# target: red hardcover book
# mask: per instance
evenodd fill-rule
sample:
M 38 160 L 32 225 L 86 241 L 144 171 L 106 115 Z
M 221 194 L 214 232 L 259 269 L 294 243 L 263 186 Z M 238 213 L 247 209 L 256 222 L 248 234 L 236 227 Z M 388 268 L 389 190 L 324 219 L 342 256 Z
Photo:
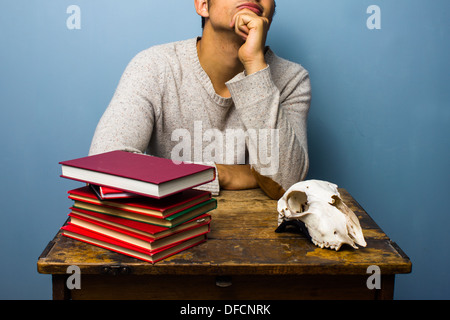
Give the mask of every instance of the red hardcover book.
M 129 199 L 99 200 L 89 186 L 86 186 L 69 191 L 69 198 L 75 201 L 79 201 L 119 209 L 126 211 L 153 216 L 161 218 L 165 218 L 203 202 L 211 199 L 211 193 L 207 191 L 203 191 L 194 189 L 188 189 L 170 196 L 160 199 L 144 197 Z
M 217 208 L 217 200 L 213 198 L 208 200 L 163 219 L 159 217 L 131 212 L 106 206 L 92 204 L 85 202 L 75 201 L 73 205 L 76 209 L 81 209 L 91 211 L 108 215 L 136 221 L 160 226 L 169 228 L 173 228 L 184 223 L 202 215 Z
M 99 200 L 116 199 L 134 198 L 139 197 L 140 197 L 140 195 L 133 193 L 125 192 L 121 190 L 111 188 L 102 186 L 99 186 L 91 184 L 90 186 L 91 188 L 95 193 Z
M 89 221 L 86 219 L 80 219 L 76 217 L 71 217 L 69 224 L 92 231 L 107 237 L 126 242 L 127 243 L 141 248 L 148 251 L 153 252 L 159 251 L 183 241 L 190 239 L 196 236 L 208 233 L 210 229 L 209 223 L 203 224 L 196 227 L 187 229 L 182 232 L 175 233 L 169 236 L 163 238 L 157 239 L 148 236 L 109 226 L 96 221 Z
M 148 155 L 132 153 L 123 151 L 113 151 L 105 153 L 61 162 L 62 170 L 62 177 L 101 186 L 104 186 L 150 197 L 159 198 L 174 194 L 180 191 L 199 186 L 212 181 L 215 179 L 215 167 L 191 163 L 179 162 L 175 162 L 169 159 L 161 158 Z
M 74 208 L 70 208 L 73 210 L 68 214 L 71 219 L 71 223 L 76 224 L 78 220 L 83 220 L 87 222 L 99 224 L 101 226 L 112 229 L 112 230 L 129 234 L 136 237 L 142 236 L 153 240 L 152 241 L 164 238 L 172 235 L 181 232 L 207 224 L 209 224 L 211 220 L 211 216 L 208 214 L 204 214 L 180 225 L 174 228 L 168 228 L 117 217 L 95 212 Z
M 182 241 L 167 247 L 162 250 L 147 250 L 140 247 L 111 237 L 105 236 L 95 232 L 69 224 L 64 226 L 61 228 L 63 236 L 78 240 L 90 244 L 109 250 L 116 252 L 148 262 L 155 263 L 168 257 L 206 241 L 206 234 L 196 236 L 185 241 Z

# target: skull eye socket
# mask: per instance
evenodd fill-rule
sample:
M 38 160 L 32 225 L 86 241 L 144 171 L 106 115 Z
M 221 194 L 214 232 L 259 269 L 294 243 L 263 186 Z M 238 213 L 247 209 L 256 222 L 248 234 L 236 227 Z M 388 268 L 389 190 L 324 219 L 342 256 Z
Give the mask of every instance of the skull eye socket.
M 308 199 L 307 198 L 306 193 L 299 191 L 292 191 L 287 198 L 287 207 L 288 207 L 290 211 L 297 213 L 302 213 L 308 210 L 309 207 L 307 203 Z

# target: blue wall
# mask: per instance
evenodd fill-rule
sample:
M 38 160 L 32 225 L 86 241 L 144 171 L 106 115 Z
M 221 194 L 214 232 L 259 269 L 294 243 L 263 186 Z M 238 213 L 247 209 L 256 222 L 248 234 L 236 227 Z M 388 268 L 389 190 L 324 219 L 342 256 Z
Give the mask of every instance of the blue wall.
M 347 188 L 392 239 L 400 245 L 413 261 L 413 274 L 398 276 L 395 297 L 399 299 L 450 299 L 450 290 L 447 266 L 450 262 L 448 244 L 449 210 L 445 201 L 449 195 L 450 117 L 449 18 L 450 4 L 449 0 L 371 0 L 313 0 L 289 1 L 277 0 L 278 10 L 268 43 L 280 55 L 304 65 L 310 72 L 313 88 L 313 99 L 309 124 L 311 168 L 309 178 L 325 179 Z M 0 98 L 1 172 L 0 257 L 0 299 L 51 299 L 50 277 L 38 274 L 36 268 L 37 258 L 65 220 L 70 203 L 65 192 L 79 184 L 59 178 L 60 170 L 58 162 L 86 154 L 97 122 L 113 93 L 125 66 L 136 53 L 152 45 L 194 37 L 201 34 L 200 21 L 193 8 L 193 1 L 105 0 L 90 1 L 84 0 L 0 0 Z M 72 3 L 81 7 L 81 30 L 71 30 L 66 27 L 67 9 Z M 378 5 L 381 9 L 381 29 L 369 30 L 366 25 L 368 5 Z

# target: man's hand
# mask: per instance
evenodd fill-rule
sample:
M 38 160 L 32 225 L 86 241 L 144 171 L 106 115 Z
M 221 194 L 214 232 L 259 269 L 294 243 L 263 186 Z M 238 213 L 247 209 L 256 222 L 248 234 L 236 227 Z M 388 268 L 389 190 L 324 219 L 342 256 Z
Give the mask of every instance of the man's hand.
M 258 183 L 256 179 L 251 170 L 250 165 L 224 165 L 216 164 L 218 172 L 219 183 L 221 188 L 225 190 L 241 190 L 258 188 Z
M 266 68 L 267 66 L 264 56 L 265 44 L 270 24 L 269 19 L 259 16 L 249 10 L 245 9 L 238 12 L 233 18 L 230 27 L 235 29 L 235 31 L 245 42 L 239 50 L 239 58 L 244 66 L 248 75 Z

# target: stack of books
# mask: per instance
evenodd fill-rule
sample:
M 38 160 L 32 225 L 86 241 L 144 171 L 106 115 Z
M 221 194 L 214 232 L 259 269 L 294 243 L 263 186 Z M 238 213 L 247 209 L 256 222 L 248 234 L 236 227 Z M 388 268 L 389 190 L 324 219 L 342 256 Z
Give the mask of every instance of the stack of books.
M 210 231 L 211 211 L 217 208 L 217 201 L 212 197 L 210 192 L 194 189 L 200 185 L 213 181 L 215 177 L 215 169 L 209 166 L 187 163 L 175 163 L 170 160 L 151 156 L 120 151 L 106 153 L 62 162 L 62 177 L 83 182 L 83 186 L 68 192 L 73 204 L 70 210 L 68 223 L 61 228 L 63 235 L 78 240 L 149 262 L 154 263 L 206 241 Z

